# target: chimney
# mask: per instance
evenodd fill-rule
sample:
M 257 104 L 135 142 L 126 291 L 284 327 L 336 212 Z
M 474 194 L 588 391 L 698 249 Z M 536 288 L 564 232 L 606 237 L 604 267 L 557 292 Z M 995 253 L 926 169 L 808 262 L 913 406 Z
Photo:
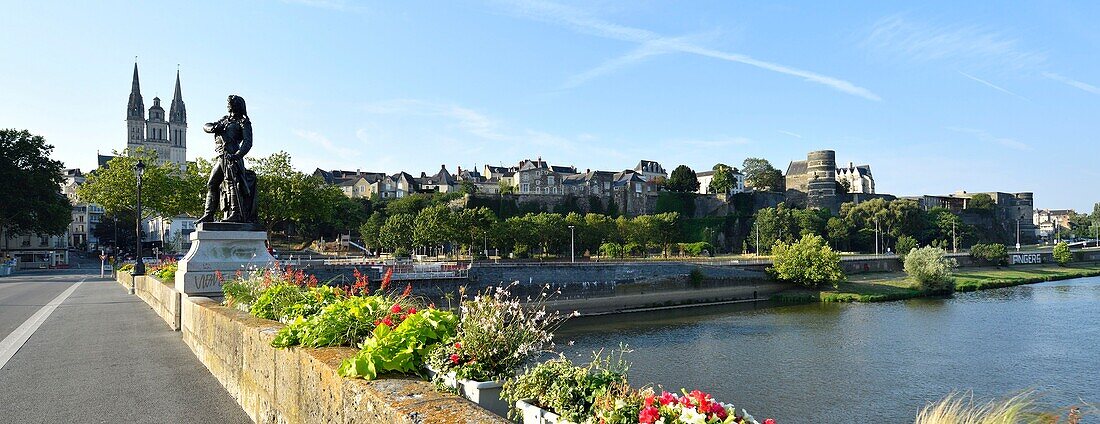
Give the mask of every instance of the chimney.
M 443 170 L 447 169 L 445 168 L 445 164 L 442 164 L 441 167 L 442 171 Z

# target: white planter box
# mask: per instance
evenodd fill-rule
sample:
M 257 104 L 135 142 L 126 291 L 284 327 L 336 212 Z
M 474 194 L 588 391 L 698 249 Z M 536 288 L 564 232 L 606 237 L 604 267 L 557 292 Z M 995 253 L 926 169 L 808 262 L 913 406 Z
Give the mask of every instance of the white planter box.
M 452 388 L 457 389 L 462 396 L 481 407 L 501 417 L 507 417 L 510 408 L 508 403 L 500 398 L 500 396 L 503 385 L 503 381 L 493 381 L 483 382 L 461 379 L 457 379 L 455 373 L 451 372 L 444 375 L 439 375 L 439 378 L 445 386 Z M 429 375 L 434 381 L 438 374 L 436 371 L 429 368 Z
M 516 409 L 519 410 L 522 424 L 557 424 L 561 416 L 522 400 L 516 402 Z

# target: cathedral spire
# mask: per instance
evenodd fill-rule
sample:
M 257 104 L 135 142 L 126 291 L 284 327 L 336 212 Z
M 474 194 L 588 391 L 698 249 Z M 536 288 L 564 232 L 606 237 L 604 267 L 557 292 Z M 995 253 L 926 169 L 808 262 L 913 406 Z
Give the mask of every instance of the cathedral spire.
M 169 111 L 169 121 L 174 124 L 186 124 L 186 109 L 182 97 L 179 71 L 177 70 L 174 92 Z
M 127 120 L 144 120 L 144 107 L 142 97 L 140 93 L 140 89 L 138 69 L 137 63 L 135 62 L 134 67 L 132 85 L 132 89 L 129 98 L 127 110 Z

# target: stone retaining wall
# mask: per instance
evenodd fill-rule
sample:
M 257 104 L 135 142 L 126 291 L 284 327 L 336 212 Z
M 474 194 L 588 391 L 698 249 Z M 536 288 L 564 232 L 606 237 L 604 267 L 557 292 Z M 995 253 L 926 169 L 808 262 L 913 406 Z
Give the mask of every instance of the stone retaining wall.
M 181 294 L 174 289 L 174 285 L 163 282 L 152 276 L 139 276 L 133 277 L 135 284 L 135 294 L 144 301 L 174 330 L 180 330 Z
M 282 324 L 253 317 L 241 311 L 224 307 L 207 298 L 192 297 L 183 299 L 181 323 L 184 341 L 256 423 L 306 422 L 311 423 L 505 423 L 509 422 L 458 397 L 438 392 L 431 383 L 417 378 L 389 378 L 370 381 L 343 378 L 336 373 L 342 359 L 355 354 L 357 350 L 349 348 L 327 348 L 315 349 L 299 348 L 277 349 L 270 346 L 270 342 Z
M 116 281 L 120 283 L 124 287 L 128 290 L 133 288 L 134 281 L 134 277 L 130 273 L 123 271 L 116 271 Z

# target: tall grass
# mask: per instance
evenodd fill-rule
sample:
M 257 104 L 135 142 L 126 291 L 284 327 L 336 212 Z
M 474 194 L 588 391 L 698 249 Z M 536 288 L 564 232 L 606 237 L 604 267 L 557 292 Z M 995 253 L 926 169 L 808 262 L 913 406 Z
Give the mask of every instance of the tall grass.
M 1064 417 L 1061 412 L 1043 411 L 1037 403 L 1033 392 L 1026 392 L 1006 399 L 976 402 L 971 394 L 953 393 L 938 402 L 927 405 L 916 417 L 914 424 L 1078 424 L 1080 420 L 1080 410 L 1071 408 Z

